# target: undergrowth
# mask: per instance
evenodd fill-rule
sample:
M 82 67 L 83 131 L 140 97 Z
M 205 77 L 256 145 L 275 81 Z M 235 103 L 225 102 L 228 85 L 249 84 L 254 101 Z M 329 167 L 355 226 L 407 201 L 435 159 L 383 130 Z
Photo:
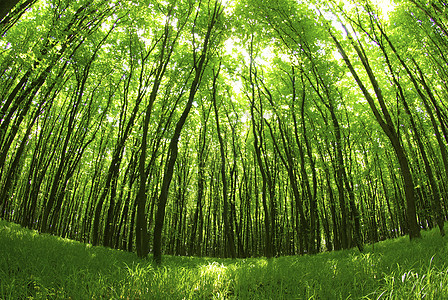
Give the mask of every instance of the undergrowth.
M 269 259 L 261 258 L 239 259 L 234 260 L 228 259 L 165 256 L 162 266 L 156 267 L 151 260 L 138 259 L 135 254 L 101 247 L 96 247 L 22 228 L 18 225 L 0 220 L 0 299 L 7 299 L 423 299 L 448 299 L 448 245 L 446 237 L 442 238 L 437 230 L 422 232 L 423 239 L 411 242 L 405 237 L 381 242 L 373 246 L 368 244 L 364 253 L 353 249 L 308 256 L 292 256 Z

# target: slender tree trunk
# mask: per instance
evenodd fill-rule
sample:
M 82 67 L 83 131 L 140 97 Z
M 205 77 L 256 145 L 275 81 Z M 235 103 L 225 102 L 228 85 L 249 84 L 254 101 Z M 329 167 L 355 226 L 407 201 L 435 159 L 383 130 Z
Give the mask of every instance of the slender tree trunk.
M 25 13 L 26 9 L 36 2 L 36 0 L 27 0 L 22 2 L 20 6 L 16 6 L 21 0 L 3 0 L 0 4 L 0 37 L 18 20 L 23 13 Z
M 208 116 L 204 119 L 204 123 L 201 127 L 199 135 L 199 139 L 198 164 L 197 189 L 196 206 L 194 216 L 192 222 L 192 228 L 190 237 L 189 242 L 189 246 L 188 255 L 197 255 L 201 256 L 201 238 L 196 243 L 196 237 L 198 229 L 201 236 L 202 232 L 202 229 L 200 225 L 202 221 L 203 199 L 205 191 L 204 192 L 206 160 L 205 154 L 207 126 L 207 122 Z
M 226 237 L 226 244 L 225 246 L 232 259 L 236 257 L 234 238 L 234 234 L 230 222 L 229 203 L 228 194 L 228 190 L 226 170 L 226 156 L 224 146 L 224 142 L 221 133 L 221 127 L 220 127 L 218 111 L 216 95 L 217 90 L 217 86 L 216 82 L 219 74 L 220 68 L 219 66 L 217 73 L 214 74 L 213 83 L 213 92 L 212 96 L 217 130 L 217 134 L 219 142 L 220 147 L 221 167 L 220 167 L 222 186 L 223 208 L 223 213 L 222 217 L 224 222 L 224 233 Z
M 334 35 L 330 33 L 338 49 L 350 71 L 365 97 L 370 106 L 375 117 L 391 143 L 399 163 L 402 177 L 404 182 L 407 211 L 407 219 L 409 226 L 409 233 L 410 239 L 421 238 L 420 229 L 417 222 L 416 209 L 416 205 L 413 180 L 408 161 L 386 106 L 379 86 L 367 60 L 363 53 L 353 40 L 352 44 L 362 62 L 364 67 L 373 86 L 378 100 L 380 104 L 385 120 L 384 120 L 376 106 L 373 98 L 359 77 L 346 53 L 341 45 Z
M 173 136 L 170 141 L 163 179 L 158 203 L 155 220 L 153 247 L 154 247 L 154 261 L 160 265 L 162 257 L 162 233 L 165 216 L 165 212 L 169 189 L 173 174 L 174 168 L 178 153 L 178 144 L 182 129 L 186 121 L 190 111 L 197 91 L 199 87 L 206 63 L 206 59 L 208 55 L 208 49 L 213 27 L 215 26 L 217 19 L 222 14 L 222 7 L 215 1 L 214 11 L 210 17 L 210 19 L 207 32 L 203 44 L 202 52 L 198 60 L 195 59 L 194 64 L 195 77 L 194 78 L 191 85 L 188 100 L 181 116 L 176 124 Z M 196 56 L 196 52 L 194 52 L 194 59 Z

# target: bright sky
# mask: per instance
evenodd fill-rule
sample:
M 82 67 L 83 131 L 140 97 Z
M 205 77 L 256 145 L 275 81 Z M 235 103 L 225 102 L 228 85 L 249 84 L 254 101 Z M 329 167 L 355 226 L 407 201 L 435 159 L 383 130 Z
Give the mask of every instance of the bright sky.
M 389 0 L 372 0 L 372 2 L 380 8 L 384 18 L 388 19 L 388 16 L 389 12 L 393 10 L 395 5 L 395 4 L 393 1 Z
M 237 53 L 241 53 L 248 64 L 249 60 L 249 55 L 247 49 L 243 49 L 238 45 L 238 41 L 233 38 L 229 38 L 229 39 L 225 41 L 225 46 L 226 54 L 231 56 L 236 57 Z M 370 0 L 380 11 L 384 19 L 388 20 L 388 14 L 394 9 L 395 3 L 391 0 Z M 261 57 L 256 58 L 256 64 L 267 66 L 269 62 L 273 56 L 271 47 L 268 47 L 259 54 Z M 233 83 L 233 89 L 236 94 L 240 94 L 242 87 L 242 81 L 238 81 Z M 354 8 L 353 0 L 343 0 L 346 9 L 350 9 Z M 227 4 L 226 7 L 227 9 L 232 10 L 232 5 L 229 5 L 232 1 L 223 0 L 223 3 Z M 335 59 L 343 59 L 336 50 L 332 53 Z M 342 27 L 339 23 L 335 21 L 333 25 L 343 31 Z

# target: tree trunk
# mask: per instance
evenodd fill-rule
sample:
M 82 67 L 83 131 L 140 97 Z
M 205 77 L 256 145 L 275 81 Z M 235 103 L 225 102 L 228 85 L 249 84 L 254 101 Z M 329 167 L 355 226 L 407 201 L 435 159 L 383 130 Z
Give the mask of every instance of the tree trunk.
M 217 105 L 216 101 L 217 101 L 216 97 L 217 87 L 216 82 L 219 74 L 220 68 L 219 66 L 217 73 L 213 77 L 213 92 L 212 96 L 217 130 L 217 134 L 219 142 L 220 147 L 221 167 L 220 167 L 222 186 L 223 208 L 223 213 L 222 217 L 224 222 L 224 233 L 226 237 L 225 242 L 225 246 L 227 250 L 230 254 L 231 258 L 235 258 L 236 256 L 235 250 L 234 235 L 233 229 L 230 223 L 229 203 L 228 194 L 228 190 L 226 174 L 226 156 L 224 146 L 224 142 L 222 138 Z
M 352 45 L 356 51 L 363 65 L 374 88 L 376 95 L 381 107 L 385 120 L 383 118 L 378 111 L 373 98 L 359 77 L 346 53 L 339 42 L 334 35 L 330 32 L 335 43 L 346 64 L 358 85 L 362 91 L 375 117 L 391 143 L 399 163 L 402 177 L 404 182 L 407 211 L 406 211 L 409 228 L 409 233 L 410 239 L 421 238 L 420 229 L 417 222 L 414 186 L 412 175 L 409 166 L 408 160 L 405 154 L 394 126 L 384 101 L 381 91 L 366 57 L 353 40 Z
M 212 31 L 218 18 L 222 12 L 221 6 L 216 1 L 215 3 L 214 10 L 209 22 L 208 29 L 203 44 L 202 52 L 197 62 L 196 59 L 196 52 L 194 52 L 194 66 L 195 76 L 192 82 L 187 103 L 181 116 L 176 124 L 173 136 L 170 141 L 163 179 L 158 203 L 155 220 L 153 247 L 154 253 L 154 260 L 157 264 L 161 264 L 162 254 L 162 233 L 164 222 L 166 205 L 168 197 L 169 189 L 173 174 L 174 168 L 178 153 L 178 144 L 181 132 L 191 109 L 195 95 L 199 87 L 206 63 L 206 59 L 208 55 L 208 49 Z

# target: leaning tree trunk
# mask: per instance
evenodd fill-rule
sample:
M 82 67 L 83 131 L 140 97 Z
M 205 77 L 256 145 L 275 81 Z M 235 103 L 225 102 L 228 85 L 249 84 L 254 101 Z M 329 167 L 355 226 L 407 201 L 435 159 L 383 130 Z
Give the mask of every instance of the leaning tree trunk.
M 159 264 L 161 263 L 162 255 L 162 232 L 164 223 L 166 206 L 170 184 L 172 179 L 174 168 L 178 153 L 178 144 L 181 132 L 192 107 L 195 96 L 200 84 L 201 80 L 206 64 L 208 53 L 208 49 L 212 31 L 222 11 L 221 5 L 216 2 L 214 8 L 203 44 L 202 52 L 198 60 L 195 51 L 194 54 L 194 67 L 195 75 L 190 88 L 189 97 L 183 112 L 175 127 L 174 133 L 170 141 L 163 179 L 155 218 L 153 247 L 154 255 L 154 261 Z
M 362 81 L 359 77 L 345 51 L 340 43 L 333 33 L 329 32 L 346 64 L 367 101 L 377 121 L 390 141 L 396 155 L 400 167 L 401 173 L 404 183 L 407 211 L 406 211 L 409 228 L 409 233 L 410 239 L 421 238 L 420 227 L 418 226 L 416 212 L 416 204 L 414 190 L 414 185 L 409 163 L 392 120 L 384 100 L 381 90 L 368 61 L 359 47 L 360 45 L 357 46 L 349 34 L 352 45 L 361 61 L 373 87 L 378 101 L 380 105 L 383 115 L 382 117 L 376 106 L 373 98 Z

